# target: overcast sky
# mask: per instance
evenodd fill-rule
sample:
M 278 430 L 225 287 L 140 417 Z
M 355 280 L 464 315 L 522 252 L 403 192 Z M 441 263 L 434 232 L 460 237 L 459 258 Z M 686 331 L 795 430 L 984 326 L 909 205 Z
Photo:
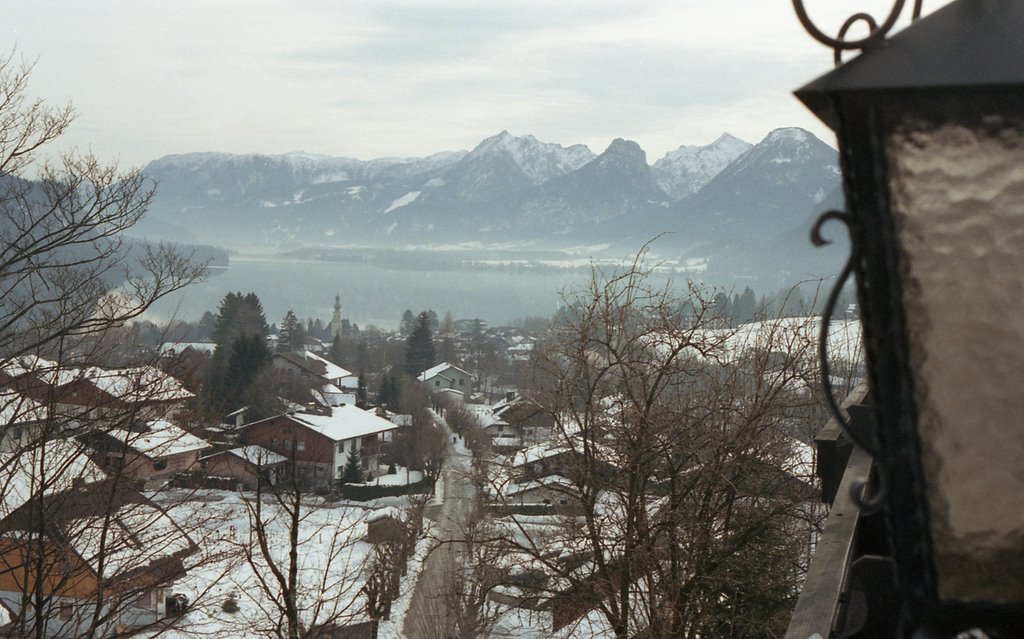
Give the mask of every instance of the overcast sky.
M 134 166 L 167 154 L 200 151 L 283 153 L 297 150 L 349 157 L 419 156 L 443 150 L 470 149 L 483 138 L 503 130 L 562 144 L 584 143 L 599 153 L 617 136 L 639 141 L 651 162 L 682 144 L 706 144 L 725 131 L 754 143 L 777 126 L 802 126 L 834 144 L 826 129 L 791 96 L 792 90 L 831 68 L 831 51 L 811 40 L 798 24 L 788 0 L 568 0 L 341 0 L 314 2 L 271 2 L 262 0 L 90 1 L 3 0 L 0 42 L 36 64 L 29 89 L 52 103 L 73 102 L 79 117 L 64 142 Z M 867 9 L 880 16 L 892 3 L 886 0 L 808 0 L 808 7 L 834 12 L 820 15 L 822 25 L 834 31 L 845 16 Z M 928 13 L 947 1 L 925 3 Z

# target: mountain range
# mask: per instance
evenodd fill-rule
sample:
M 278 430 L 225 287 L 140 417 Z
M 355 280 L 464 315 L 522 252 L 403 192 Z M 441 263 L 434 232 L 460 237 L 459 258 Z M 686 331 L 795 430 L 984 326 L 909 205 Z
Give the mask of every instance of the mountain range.
M 245 248 L 254 248 L 452 246 L 559 249 L 598 245 L 614 251 L 631 251 L 658 235 L 658 252 L 737 273 L 764 268 L 833 273 L 836 251 L 814 252 L 805 238 L 812 219 L 826 207 L 842 206 L 837 151 L 800 128 L 781 128 L 754 145 L 725 133 L 706 146 L 681 146 L 650 165 L 645 152 L 635 141 L 616 139 L 599 155 L 583 145 L 562 146 L 504 132 L 483 140 L 471 151 L 442 152 L 422 158 L 388 158 L 369 161 L 298 153 L 279 155 L 240 155 L 200 153 L 167 156 L 149 163 L 143 171 L 158 182 L 157 196 L 139 231 L 151 237 Z

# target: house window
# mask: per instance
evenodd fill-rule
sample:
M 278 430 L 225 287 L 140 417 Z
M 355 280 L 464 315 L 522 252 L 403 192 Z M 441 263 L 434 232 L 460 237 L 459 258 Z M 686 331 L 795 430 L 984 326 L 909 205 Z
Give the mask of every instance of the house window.
M 153 462 L 153 467 L 155 471 L 159 471 L 166 470 L 168 464 L 166 459 L 159 459 Z
M 351 439 L 351 451 L 356 453 L 357 449 L 357 442 L 354 438 L 352 441 Z
M 279 446 L 279 440 L 275 437 L 272 441 L 271 446 L 273 449 L 277 449 Z
M 337 446 L 337 451 L 340 455 L 341 454 L 345 452 L 344 447 L 344 442 L 339 442 Z
M 440 380 L 435 380 L 435 387 L 440 387 Z
M 316 464 L 315 469 L 315 473 L 317 477 L 324 475 L 325 471 L 325 466 L 322 464 Z
M 305 450 L 305 444 L 304 440 L 301 440 L 297 442 L 297 451 L 301 452 Z
M 460 386 L 463 386 L 465 381 L 465 379 L 463 378 L 459 378 L 458 382 Z
M 291 451 L 292 449 L 292 440 L 287 439 L 283 441 L 284 445 L 284 449 L 287 451 Z
M 73 615 L 73 608 L 72 604 L 64 602 L 60 602 L 58 610 L 59 610 L 59 619 L 66 621 L 71 619 Z

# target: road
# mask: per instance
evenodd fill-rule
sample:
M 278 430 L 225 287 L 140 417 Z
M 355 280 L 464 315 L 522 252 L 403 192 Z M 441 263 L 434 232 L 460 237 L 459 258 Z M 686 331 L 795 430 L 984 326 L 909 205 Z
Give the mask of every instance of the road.
M 462 544 L 459 540 L 465 524 L 475 505 L 475 488 L 469 476 L 471 465 L 471 455 L 460 446 L 454 446 L 449 439 L 447 455 L 443 471 L 443 499 L 436 513 L 435 545 L 426 559 L 413 593 L 403 624 L 403 636 L 409 639 L 448 639 L 454 636 L 453 631 L 457 623 L 457 615 L 452 608 L 451 587 L 461 567 Z M 443 419 L 435 415 L 435 421 L 449 432 L 449 438 L 454 437 Z

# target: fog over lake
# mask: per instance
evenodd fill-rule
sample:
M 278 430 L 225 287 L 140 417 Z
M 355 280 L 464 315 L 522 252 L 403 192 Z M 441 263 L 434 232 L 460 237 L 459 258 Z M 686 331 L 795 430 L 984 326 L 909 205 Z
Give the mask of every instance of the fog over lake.
M 206 311 L 216 312 L 220 301 L 229 291 L 255 292 L 262 301 L 268 323 L 278 323 L 290 308 L 301 318 L 313 317 L 328 321 L 332 316 L 335 293 L 341 294 L 342 316 L 362 326 L 375 325 L 384 328 L 395 328 L 404 310 L 434 309 L 441 317 L 449 310 L 456 319 L 478 317 L 492 324 L 501 324 L 527 316 L 550 316 L 560 305 L 560 291 L 585 282 L 589 276 L 588 268 L 525 268 L 492 266 L 449 268 L 436 262 L 422 269 L 406 263 L 395 264 L 379 260 L 334 262 L 304 260 L 275 257 L 233 256 L 229 269 L 213 269 L 207 279 L 160 301 L 147 313 L 147 319 L 162 323 L 173 317 L 195 321 Z

